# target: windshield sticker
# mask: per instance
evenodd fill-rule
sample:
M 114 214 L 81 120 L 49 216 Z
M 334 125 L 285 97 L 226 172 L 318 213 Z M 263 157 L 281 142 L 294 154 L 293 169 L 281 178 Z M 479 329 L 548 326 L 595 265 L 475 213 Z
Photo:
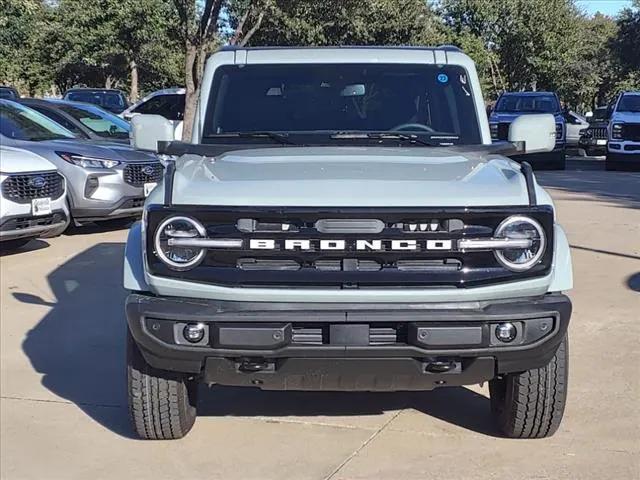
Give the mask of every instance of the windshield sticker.
M 448 75 L 444 73 L 440 73 L 437 77 L 438 82 L 443 84 L 447 83 L 449 79 Z

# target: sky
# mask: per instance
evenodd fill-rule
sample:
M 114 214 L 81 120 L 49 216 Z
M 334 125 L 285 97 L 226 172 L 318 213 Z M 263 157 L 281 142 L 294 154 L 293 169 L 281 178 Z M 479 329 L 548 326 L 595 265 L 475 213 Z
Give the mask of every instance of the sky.
M 578 0 L 577 4 L 585 10 L 589 14 L 594 14 L 598 11 L 609 16 L 614 16 L 622 10 L 623 8 L 631 6 L 631 0 Z

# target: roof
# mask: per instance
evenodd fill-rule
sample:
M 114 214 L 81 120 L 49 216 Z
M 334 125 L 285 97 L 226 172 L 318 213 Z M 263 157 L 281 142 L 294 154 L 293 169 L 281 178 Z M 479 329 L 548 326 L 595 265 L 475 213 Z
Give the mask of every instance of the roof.
M 66 90 L 65 94 L 72 91 L 86 91 L 107 92 L 112 92 L 125 93 L 123 90 L 117 89 L 100 88 L 82 87 L 73 87 Z
M 451 51 L 462 52 L 461 49 L 454 45 L 426 46 L 384 46 L 352 45 L 330 46 L 269 46 L 247 47 L 243 47 L 235 45 L 225 45 L 220 48 L 219 51 L 231 51 L 246 50 L 250 51 L 263 50 L 295 50 L 304 49 L 315 50 L 338 49 L 386 49 L 409 50 L 432 50 Z
M 553 95 L 557 95 L 556 94 L 555 92 L 545 91 L 516 91 L 514 92 L 504 92 L 501 94 L 506 96 L 510 95 L 531 96 Z

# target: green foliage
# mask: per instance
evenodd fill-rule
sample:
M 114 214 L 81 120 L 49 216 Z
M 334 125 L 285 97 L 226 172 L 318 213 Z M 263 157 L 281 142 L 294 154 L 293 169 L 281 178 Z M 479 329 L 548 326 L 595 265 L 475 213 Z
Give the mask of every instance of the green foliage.
M 263 12 L 267 12 L 259 28 L 250 40 L 249 45 L 282 45 L 286 46 L 301 45 L 380 45 L 437 44 L 445 39 L 437 18 L 424 0 L 325 0 L 321 1 L 307 0 L 262 0 L 257 2 L 251 2 L 254 6 L 252 15 L 256 17 Z M 239 20 L 246 11 L 247 1 L 231 3 L 232 27 L 236 27 Z
M 631 49 L 640 56 L 640 35 L 637 28 L 639 14 L 627 9 L 617 22 L 600 14 L 590 18 L 578 9 L 574 0 L 441 0 L 438 4 L 440 13 L 448 28 L 453 42 L 464 47 L 476 62 L 489 96 L 494 97 L 504 90 L 517 90 L 532 89 L 557 91 L 568 105 L 588 108 L 610 96 L 621 76 L 634 78 L 629 72 L 638 72 L 637 60 L 627 54 Z

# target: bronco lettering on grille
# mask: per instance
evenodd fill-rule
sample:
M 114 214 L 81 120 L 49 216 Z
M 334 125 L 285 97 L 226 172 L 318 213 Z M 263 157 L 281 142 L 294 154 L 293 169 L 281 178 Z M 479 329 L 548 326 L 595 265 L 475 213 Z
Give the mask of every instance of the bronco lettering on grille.
M 428 250 L 445 251 L 453 250 L 454 243 L 451 239 L 431 240 L 345 240 L 289 239 L 280 240 L 268 239 L 251 239 L 249 242 L 249 249 L 254 250 L 280 250 L 303 251 L 344 251 L 348 250 L 365 251 L 424 251 Z

